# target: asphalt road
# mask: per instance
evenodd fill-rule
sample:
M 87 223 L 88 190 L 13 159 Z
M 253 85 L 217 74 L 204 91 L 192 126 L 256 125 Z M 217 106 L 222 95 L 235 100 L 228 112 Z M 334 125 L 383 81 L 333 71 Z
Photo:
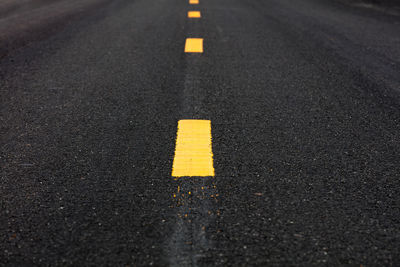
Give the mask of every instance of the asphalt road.
M 24 11 L 24 15 L 0 18 L 1 27 L 9 29 L 0 33 L 1 145 L 0 215 L 0 265 L 9 266 L 55 265 L 82 266 L 342 266 L 397 266 L 400 258 L 400 16 L 377 9 L 327 0 L 200 0 L 199 5 L 190 5 L 186 0 L 138 0 L 86 1 L 43 11 Z M 171 177 L 178 121 L 183 119 L 203 119 L 211 121 L 214 177 Z M 204 53 L 184 53 L 185 39 L 192 37 L 204 38 Z M 201 10 L 201 19 L 187 19 L 188 10 Z M 35 13 L 40 20 L 26 18 Z

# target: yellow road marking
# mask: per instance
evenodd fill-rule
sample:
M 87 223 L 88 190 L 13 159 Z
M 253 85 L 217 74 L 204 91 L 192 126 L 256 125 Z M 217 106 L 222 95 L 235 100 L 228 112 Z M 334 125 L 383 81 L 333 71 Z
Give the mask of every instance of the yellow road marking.
M 199 4 L 199 0 L 189 0 L 189 4 Z
M 188 14 L 188 18 L 201 18 L 201 14 L 200 11 L 189 11 Z
M 188 38 L 186 39 L 185 48 L 185 52 L 188 53 L 203 53 L 203 38 Z
M 207 120 L 180 120 L 178 123 L 178 127 L 174 160 L 173 162 L 172 177 L 195 176 L 214 176 L 214 170 L 213 163 L 211 127 L 211 121 Z

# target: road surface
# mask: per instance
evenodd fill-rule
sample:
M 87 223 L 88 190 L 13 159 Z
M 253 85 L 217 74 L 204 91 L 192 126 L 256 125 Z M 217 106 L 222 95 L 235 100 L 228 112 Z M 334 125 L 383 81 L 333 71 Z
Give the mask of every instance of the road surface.
M 336 266 L 396 266 L 400 260 L 400 15 L 372 7 L 325 0 L 202 0 L 196 5 L 184 0 L 122 0 L 108 1 L 86 0 L 55 3 L 53 8 L 43 1 L 43 7 L 1 12 L 0 75 L 1 102 L 0 265 L 13 266 L 51 265 L 84 266 Z M 186 171 L 187 162 L 179 163 L 179 155 L 191 160 L 210 163 L 203 173 Z M 186 38 L 203 39 L 202 53 L 185 52 Z M 190 122 L 198 123 L 198 139 L 190 139 L 193 134 Z M 201 18 L 188 18 L 187 11 L 200 11 Z

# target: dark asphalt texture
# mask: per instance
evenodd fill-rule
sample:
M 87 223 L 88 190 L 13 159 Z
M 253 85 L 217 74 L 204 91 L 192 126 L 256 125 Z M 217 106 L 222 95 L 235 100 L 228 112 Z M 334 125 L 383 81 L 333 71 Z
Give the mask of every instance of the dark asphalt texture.
M 5 51 L 0 62 L 1 116 L 0 243 L 0 265 L 9 266 L 280 266 L 395 266 L 400 262 L 400 18 L 372 8 L 360 7 L 327 0 L 200 0 L 200 5 L 194 9 L 182 0 L 116 0 L 82 9 L 79 16 L 65 16 L 55 31 L 50 32 L 48 23 L 24 35 L 27 41 L 1 47 Z M 175 180 L 171 176 L 178 119 L 211 119 L 212 127 L 215 178 L 187 177 Z M 185 54 L 183 50 L 186 37 L 203 37 L 204 54 Z M 187 20 L 186 11 L 195 9 L 203 12 L 200 20 Z

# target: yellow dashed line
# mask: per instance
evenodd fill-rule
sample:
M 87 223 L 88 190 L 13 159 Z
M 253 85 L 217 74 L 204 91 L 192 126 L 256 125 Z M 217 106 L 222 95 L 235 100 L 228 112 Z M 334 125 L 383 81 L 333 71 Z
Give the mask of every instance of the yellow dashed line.
M 195 176 L 214 176 L 214 170 L 213 163 L 211 127 L 211 121 L 207 120 L 180 120 L 178 123 L 178 127 L 174 160 L 173 162 L 172 177 Z
M 201 18 L 201 14 L 200 11 L 189 11 L 188 14 L 188 18 Z
M 188 53 L 203 53 L 203 38 L 188 38 L 186 39 L 185 48 L 185 52 Z
M 199 4 L 199 0 L 189 0 L 189 4 Z

